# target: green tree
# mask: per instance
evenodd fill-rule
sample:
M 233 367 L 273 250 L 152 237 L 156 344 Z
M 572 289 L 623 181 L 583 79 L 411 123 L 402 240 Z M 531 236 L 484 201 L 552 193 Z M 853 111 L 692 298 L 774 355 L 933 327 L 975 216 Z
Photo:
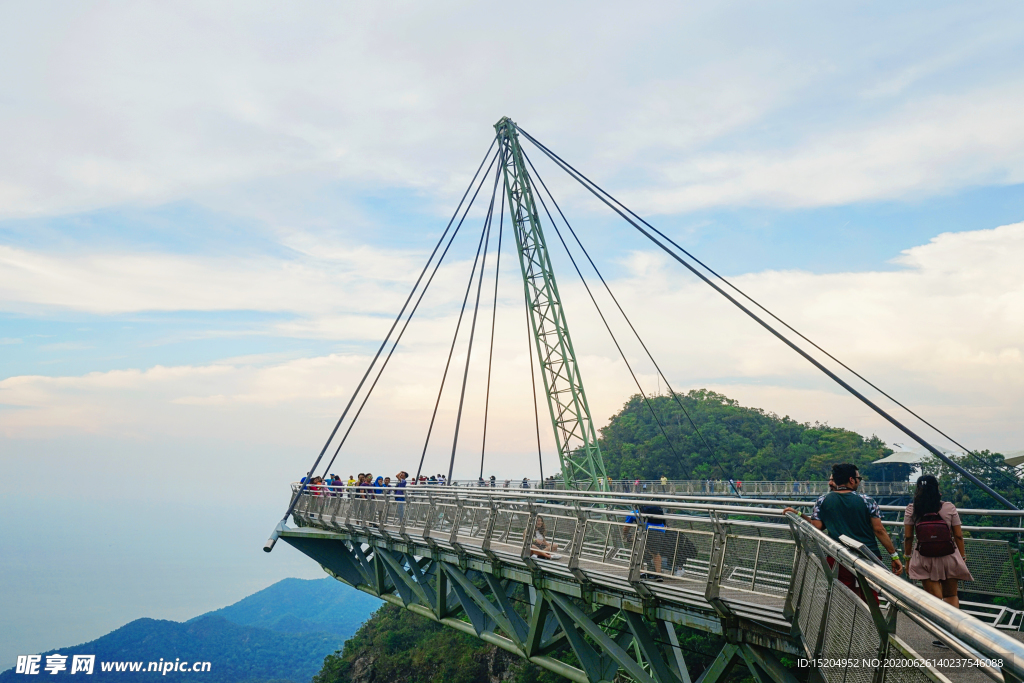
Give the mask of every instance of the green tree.
M 1021 480 L 1019 472 L 1006 466 L 1004 455 L 986 450 L 974 452 L 970 455 L 958 456 L 952 455 L 950 459 L 965 468 L 1013 503 L 1019 508 L 1024 507 L 1024 484 Z M 974 484 L 937 458 L 931 457 L 921 463 L 923 474 L 930 474 L 937 477 L 944 499 L 950 501 L 959 508 L 984 508 L 1001 509 L 1003 506 Z M 985 517 L 984 525 L 1016 526 L 1016 519 L 1003 517 Z
M 893 452 L 875 435 L 867 439 L 855 432 L 818 423 L 803 423 L 755 408 L 741 406 L 737 401 L 704 388 L 678 395 L 686 413 L 671 396 L 652 396 L 647 398 L 667 433 L 666 439 L 647 404 L 639 394 L 632 396 L 601 432 L 600 443 L 609 475 L 616 480 L 657 479 L 664 475 L 670 479 L 825 480 L 829 476 L 831 465 L 837 462 L 850 462 L 858 465 L 867 476 L 873 475 L 870 463 Z M 700 431 L 700 436 L 690 423 L 690 418 Z

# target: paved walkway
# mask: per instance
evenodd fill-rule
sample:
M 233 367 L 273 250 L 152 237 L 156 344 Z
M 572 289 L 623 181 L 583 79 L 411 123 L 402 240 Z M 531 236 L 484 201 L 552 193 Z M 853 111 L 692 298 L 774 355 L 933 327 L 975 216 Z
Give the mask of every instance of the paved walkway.
M 897 622 L 897 636 L 913 648 L 924 659 L 931 660 L 934 667 L 954 683 L 991 683 L 992 679 L 976 667 L 956 666 L 965 661 L 953 651 L 933 645 L 934 637 L 908 618 L 901 616 Z M 1024 642 L 1024 632 L 1002 631 L 1006 634 Z M 948 665 L 942 666 L 944 659 Z

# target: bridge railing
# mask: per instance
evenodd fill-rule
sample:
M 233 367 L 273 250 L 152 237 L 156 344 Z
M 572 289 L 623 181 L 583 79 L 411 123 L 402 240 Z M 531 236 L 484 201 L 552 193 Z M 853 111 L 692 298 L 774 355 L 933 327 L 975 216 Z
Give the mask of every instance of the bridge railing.
M 986 670 L 994 680 L 1012 680 L 1012 675 L 1024 674 L 1024 644 L 1009 640 L 963 612 L 948 607 L 856 551 L 835 542 L 796 516 L 784 517 L 781 509 L 740 501 L 703 501 L 651 496 L 559 491 L 510 491 L 448 486 L 407 488 L 403 495 L 392 489 L 366 499 L 364 491 L 324 487 L 301 494 L 293 512 L 297 524 L 403 540 L 443 550 L 497 559 L 508 564 L 673 601 L 689 601 L 712 606 L 722 617 L 734 612 L 782 627 L 796 624 L 809 659 L 875 661 L 876 681 L 927 681 L 927 668 L 894 633 L 895 614 L 903 613 L 975 664 L 999 657 L 1011 677 L 1004 679 L 997 668 Z M 974 577 L 993 594 L 1019 595 L 1019 576 L 1004 552 L 994 579 L 979 572 Z M 841 565 L 857 576 L 864 589 L 864 600 L 836 578 Z M 638 507 L 657 501 L 664 515 L 641 515 Z M 881 606 L 872 601 L 872 589 L 882 596 Z M 995 511 L 971 510 L 971 515 Z
M 682 495 L 715 495 L 772 496 L 808 496 L 819 495 L 829 492 L 827 481 L 766 481 L 744 480 L 731 483 L 726 480 L 668 480 L 664 482 L 657 480 L 609 480 L 609 490 L 616 493 L 648 493 Z M 482 480 L 453 480 L 452 484 L 462 487 L 476 487 L 510 489 L 522 489 L 565 490 L 565 483 L 560 479 L 528 480 L 516 479 L 495 479 L 493 484 L 489 478 Z M 862 481 L 861 492 L 873 496 L 899 496 L 912 495 L 915 484 L 907 481 Z
M 785 611 L 798 626 L 808 659 L 847 664 L 822 670 L 826 681 L 848 681 L 847 673 L 856 673 L 857 680 L 890 681 L 934 681 L 928 666 L 896 633 L 897 615 L 902 614 L 948 647 L 971 668 L 977 668 L 993 680 L 1009 683 L 1024 678 L 1024 644 L 897 577 L 860 543 L 843 537 L 845 544 L 836 542 L 796 515 L 788 516 L 798 549 Z M 839 579 L 840 567 L 849 572 L 856 581 Z
M 507 490 L 475 487 L 424 486 L 405 489 L 409 503 L 399 503 L 395 489 L 384 489 L 381 495 L 363 499 L 366 490 L 326 487 L 317 490 L 322 496 L 303 497 L 309 500 L 321 500 L 320 505 L 328 505 L 325 519 L 364 518 L 370 513 L 378 524 L 398 526 L 403 509 L 406 525 L 422 529 L 432 513 L 436 518 L 429 520 L 430 537 L 447 546 L 454 526 L 454 515 L 473 516 L 460 521 L 460 527 L 476 525 L 474 534 L 483 534 L 492 501 L 514 500 L 512 507 L 522 507 L 524 500 L 534 507 L 548 505 L 565 516 L 565 506 L 576 506 L 576 517 L 586 516 L 588 508 L 599 508 L 604 517 L 617 509 L 625 520 L 638 505 L 655 503 L 666 509 L 669 528 L 686 526 L 706 534 L 715 531 L 708 520 L 713 512 L 732 525 L 741 523 L 728 518 L 742 517 L 761 520 L 761 525 L 748 528 L 744 535 L 778 534 L 782 505 L 806 506 L 807 502 L 748 498 L 723 500 L 719 498 L 695 496 L 674 496 L 670 499 L 658 494 L 624 494 L 589 492 Z M 1018 599 L 1023 596 L 1014 556 L 1020 553 L 1024 512 L 1000 510 L 962 509 L 968 565 L 976 581 L 961 584 L 962 591 Z M 511 534 L 525 534 L 528 510 L 508 511 L 502 502 L 495 528 L 502 530 L 501 543 L 506 543 Z M 884 521 L 897 548 L 902 548 L 903 522 L 898 515 L 903 509 L 899 506 L 882 506 L 884 511 L 898 514 L 897 518 Z M 555 541 L 562 550 L 569 547 L 566 522 L 556 514 Z M 1024 618 L 999 609 L 987 610 L 1008 625 L 1015 625 Z M 687 562 L 679 563 L 672 559 L 672 571 L 687 572 Z M 982 522 L 1001 519 L 1019 526 L 994 526 Z M 698 535 L 681 546 L 687 553 L 689 543 L 705 543 Z M 596 522 L 588 532 L 588 539 L 599 537 Z M 753 544 L 753 551 L 756 556 L 760 548 Z

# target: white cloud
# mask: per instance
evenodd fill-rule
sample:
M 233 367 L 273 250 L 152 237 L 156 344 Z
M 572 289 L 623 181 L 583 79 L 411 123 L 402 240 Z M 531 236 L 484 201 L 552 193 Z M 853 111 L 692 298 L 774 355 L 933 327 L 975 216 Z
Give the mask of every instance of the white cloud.
M 832 352 L 973 446 L 1012 449 L 1024 442 L 1018 415 L 1024 406 L 1024 287 L 1018 267 L 1024 256 L 1024 222 L 983 231 L 945 234 L 899 255 L 897 270 L 821 275 L 798 271 L 753 273 L 733 281 Z M 12 408 L 0 412 L 0 431 L 9 438 L 48 438 L 55 434 L 90 432 L 145 440 L 167 435 L 205 435 L 316 449 L 362 373 L 367 356 L 338 354 L 310 359 L 246 358 L 200 367 L 159 367 L 64 377 L 18 376 L 0 382 L 0 402 Z M 680 268 L 657 254 L 641 253 L 632 256 L 627 275 L 611 284 L 677 389 L 709 386 L 765 409 L 895 438 L 895 431 L 701 284 L 688 282 Z M 410 330 L 353 437 L 353 458 L 372 452 L 397 467 L 417 458 L 447 351 L 453 317 L 427 315 Z M 520 457 L 531 452 L 532 422 L 522 310 L 511 301 L 499 311 L 492 402 L 492 443 L 495 454 Z M 603 423 L 635 389 L 578 285 L 564 279 L 561 286 L 593 413 Z M 464 421 L 467 458 L 473 459 L 482 418 L 483 374 L 487 335 L 478 335 Z M 658 382 L 618 322 L 615 328 L 649 392 Z M 436 444 L 449 439 L 457 392 L 448 389 Z M 459 351 L 449 374 L 457 387 L 465 357 Z M 346 329 L 312 319 L 324 332 L 344 338 Z M 447 462 L 442 446 L 430 462 Z
M 142 311 L 224 311 L 228 310 L 285 311 L 301 314 L 320 313 L 342 307 L 351 315 L 363 311 L 396 308 L 404 290 L 411 286 L 420 268 L 420 256 L 379 250 L 369 247 L 334 248 L 319 256 L 301 255 L 292 259 L 181 256 L 157 253 L 124 253 L 62 254 L 28 250 L 0 245 L 0 307 L 9 310 L 35 310 L 39 305 L 102 314 Z M 443 269 L 438 276 L 438 288 L 445 288 L 449 271 Z
M 641 209 L 663 211 L 740 202 L 804 206 L 936 192 L 983 182 L 1019 182 L 1024 172 L 1024 142 L 1012 116 L 1021 106 L 1020 9 L 1006 6 L 999 13 L 968 6 L 931 9 L 928 16 L 836 8 L 734 6 L 688 7 L 667 3 L 622 11 L 618 4 L 578 6 L 522 5 L 512 16 L 497 6 L 453 2 L 369 5 L 305 4 L 284 10 L 255 4 L 99 5 L 68 9 L 40 4 L 6 7 L 0 17 L 0 86 L 7 95 L 0 109 L 4 154 L 0 162 L 0 216 L 52 214 L 133 201 L 154 202 L 221 193 L 238 184 L 297 175 L 314 181 L 416 187 L 447 200 L 463 186 L 498 117 L 506 113 L 600 178 L 618 174 L 654 191 L 636 194 Z
M 791 147 L 756 151 L 728 151 L 696 154 L 693 158 L 661 165 L 662 176 L 655 187 L 632 193 L 627 203 L 655 212 L 670 213 L 714 206 L 742 204 L 794 206 L 841 205 L 869 199 L 892 199 L 952 190 L 976 184 L 1012 184 L 1024 182 L 1024 135 L 1014 113 L 1024 105 L 1024 80 L 998 89 L 979 89 L 953 97 L 934 97 L 911 102 L 881 120 L 869 120 L 845 130 L 827 130 L 808 134 Z

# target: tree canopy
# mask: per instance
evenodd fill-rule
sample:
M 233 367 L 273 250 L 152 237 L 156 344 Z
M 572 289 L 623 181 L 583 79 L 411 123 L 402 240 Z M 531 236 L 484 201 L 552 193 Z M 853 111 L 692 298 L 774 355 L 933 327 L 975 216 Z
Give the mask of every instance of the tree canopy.
M 670 479 L 827 480 L 833 463 L 846 462 L 858 465 L 867 476 L 871 476 L 870 463 L 893 452 L 877 436 L 866 438 L 854 432 L 820 423 L 804 423 L 756 408 L 745 407 L 724 395 L 704 389 L 677 394 L 679 403 L 670 395 L 649 396 L 648 400 L 665 429 L 667 441 L 642 395 L 633 395 L 601 431 L 600 444 L 609 476 L 615 479 L 657 479 L 664 476 Z M 701 433 L 694 430 L 687 413 Z

